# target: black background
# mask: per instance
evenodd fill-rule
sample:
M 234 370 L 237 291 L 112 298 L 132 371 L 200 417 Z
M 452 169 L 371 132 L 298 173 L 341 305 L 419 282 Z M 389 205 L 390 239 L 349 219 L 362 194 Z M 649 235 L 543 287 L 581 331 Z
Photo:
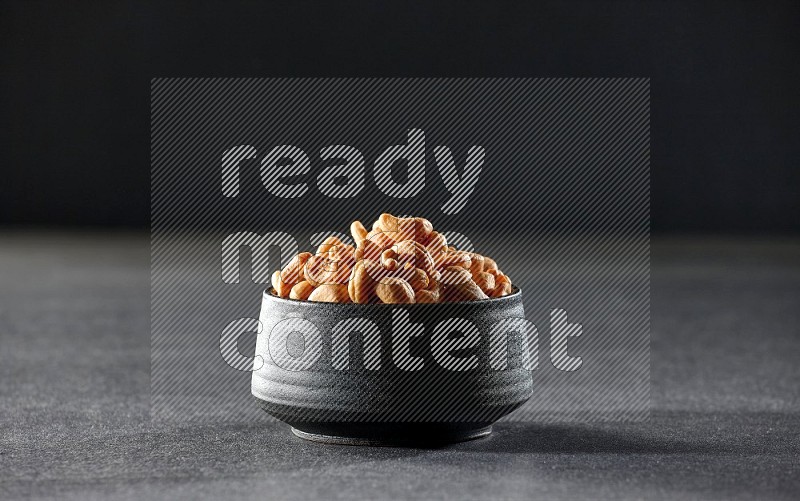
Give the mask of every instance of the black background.
M 38 2 L 4 1 L 1 8 L 0 159 L 4 187 L 0 201 L 0 225 L 149 226 L 149 87 L 152 76 L 640 76 L 651 77 L 652 227 L 655 232 L 783 233 L 800 231 L 800 123 L 798 3 L 788 2 L 358 2 Z

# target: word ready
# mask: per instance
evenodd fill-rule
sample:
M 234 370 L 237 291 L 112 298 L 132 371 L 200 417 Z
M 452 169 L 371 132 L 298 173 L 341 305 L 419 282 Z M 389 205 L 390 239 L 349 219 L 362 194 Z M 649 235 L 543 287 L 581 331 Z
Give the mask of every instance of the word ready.
M 386 195 L 396 198 L 410 198 L 419 194 L 425 187 L 425 165 L 426 159 L 425 132 L 420 129 L 409 129 L 406 144 L 389 146 L 375 159 L 373 173 L 376 185 Z M 260 174 L 263 185 L 274 196 L 287 199 L 301 197 L 309 191 L 308 178 L 313 167 L 309 155 L 299 147 L 291 145 L 278 145 L 261 159 Z M 359 195 L 365 187 L 366 162 L 363 155 L 357 148 L 347 145 L 332 145 L 321 148 L 318 159 L 328 164 L 316 177 L 317 187 L 322 194 L 332 198 L 351 198 Z M 471 146 L 467 152 L 465 164 L 460 175 L 449 147 L 436 145 L 433 149 L 435 163 L 450 197 L 441 209 L 444 214 L 455 214 L 464 208 L 478 181 L 485 158 L 485 149 L 480 146 Z M 241 161 L 257 158 L 258 152 L 254 146 L 240 145 L 225 151 L 222 160 L 222 192 L 225 197 L 236 197 L 239 193 L 239 165 Z M 392 176 L 392 169 L 397 162 L 407 163 L 406 181 L 402 184 L 395 181 Z

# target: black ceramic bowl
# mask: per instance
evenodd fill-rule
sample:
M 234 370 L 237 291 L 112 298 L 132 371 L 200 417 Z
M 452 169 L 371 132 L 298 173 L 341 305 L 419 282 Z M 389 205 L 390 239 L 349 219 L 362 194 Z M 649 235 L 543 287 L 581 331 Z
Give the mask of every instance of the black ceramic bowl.
M 252 394 L 267 413 L 289 424 L 296 435 L 306 439 L 336 443 L 382 445 L 420 444 L 428 445 L 466 440 L 489 434 L 495 421 L 518 407 L 530 397 L 532 391 L 531 372 L 522 366 L 523 344 L 512 341 L 514 333 L 508 333 L 506 348 L 494 351 L 494 363 L 490 359 L 490 338 L 504 319 L 525 318 L 520 290 L 515 288 L 511 295 L 500 298 L 471 302 L 431 304 L 375 305 L 324 303 L 283 299 L 264 291 L 260 318 L 262 330 L 258 337 L 256 351 L 264 363 L 252 376 Z M 507 357 L 507 367 L 498 370 L 497 354 Z

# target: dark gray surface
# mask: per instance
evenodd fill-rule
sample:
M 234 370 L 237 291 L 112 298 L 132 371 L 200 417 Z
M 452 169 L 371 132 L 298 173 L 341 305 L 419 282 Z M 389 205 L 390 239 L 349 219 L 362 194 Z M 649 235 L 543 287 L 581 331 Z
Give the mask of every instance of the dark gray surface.
M 656 240 L 653 245 L 652 332 L 652 418 L 646 423 L 593 423 L 577 425 L 500 424 L 490 438 L 434 450 L 330 446 L 303 442 L 279 424 L 151 424 L 149 417 L 149 255 L 146 235 L 72 235 L 18 233 L 0 235 L 0 498 L 120 498 L 125 499 L 223 497 L 268 499 L 351 498 L 504 499 L 656 498 L 749 499 L 796 498 L 800 489 L 800 402 L 798 395 L 800 348 L 800 241 Z

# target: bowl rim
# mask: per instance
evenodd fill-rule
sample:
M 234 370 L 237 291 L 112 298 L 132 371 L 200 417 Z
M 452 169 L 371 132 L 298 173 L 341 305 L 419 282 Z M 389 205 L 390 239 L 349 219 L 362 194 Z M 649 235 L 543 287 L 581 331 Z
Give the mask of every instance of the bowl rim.
M 372 309 L 379 308 L 393 308 L 397 307 L 414 308 L 461 305 L 461 306 L 472 305 L 486 305 L 493 304 L 498 302 L 507 301 L 521 297 L 522 291 L 518 286 L 512 284 L 512 292 L 504 296 L 473 301 L 446 302 L 436 303 L 402 303 L 394 304 L 374 303 L 370 304 L 352 303 L 325 302 L 302 300 L 298 300 L 280 297 L 271 293 L 274 289 L 271 287 L 265 289 L 262 294 L 262 298 L 268 298 L 275 301 L 295 305 L 327 305 L 331 307 Z

